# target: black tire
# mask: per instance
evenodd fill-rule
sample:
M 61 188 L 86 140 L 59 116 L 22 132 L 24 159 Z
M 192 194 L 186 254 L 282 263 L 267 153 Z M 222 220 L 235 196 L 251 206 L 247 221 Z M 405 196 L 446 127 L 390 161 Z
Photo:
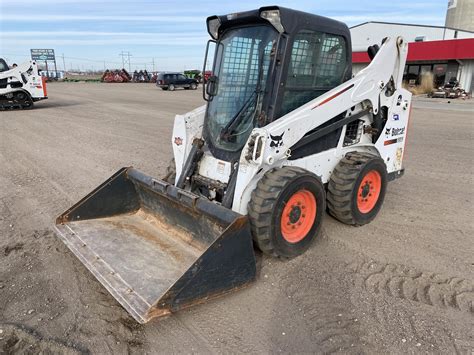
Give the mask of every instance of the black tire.
M 175 85 L 173 84 L 169 84 L 168 87 L 169 92 L 170 91 L 174 91 L 175 89 Z
M 173 157 L 170 161 L 166 170 L 166 174 L 163 180 L 169 183 L 174 185 L 176 177 L 176 167 L 175 160 Z
M 161 88 L 163 91 L 167 91 L 169 89 L 164 87 L 163 87 Z
M 328 186 L 328 191 L 327 196 L 329 213 L 334 217 L 345 224 L 358 226 L 367 224 L 373 220 L 381 209 L 385 197 L 387 182 L 387 176 L 386 165 L 382 159 L 374 155 L 368 153 L 350 152 L 341 160 L 332 173 Z M 373 186 L 368 176 L 377 176 L 378 173 L 380 179 L 375 179 Z M 359 196 L 362 201 L 358 202 Z M 361 210 L 363 206 L 366 210 Z M 366 196 L 369 200 L 365 199 Z
M 197 84 L 195 83 L 191 83 L 190 88 L 192 90 L 196 90 L 197 88 Z
M 256 188 L 252 193 L 248 208 L 249 218 L 254 241 L 262 252 L 276 257 L 289 258 L 295 257 L 303 253 L 308 249 L 312 242 L 319 234 L 321 227 L 322 219 L 326 206 L 325 190 L 319 178 L 315 175 L 304 169 L 297 167 L 274 168 L 267 172 L 258 183 Z M 297 217 L 293 222 L 287 221 L 288 227 L 300 229 L 300 220 L 310 228 L 306 234 L 302 229 L 302 238 L 293 242 L 288 242 L 288 236 L 284 238 L 282 227 L 286 218 L 283 213 L 287 207 L 292 209 L 288 217 L 296 210 Z M 304 206 L 287 205 L 288 201 L 302 192 L 308 196 L 312 196 L 315 202 L 314 217 L 305 222 Z M 308 206 L 307 210 L 309 214 L 312 207 Z

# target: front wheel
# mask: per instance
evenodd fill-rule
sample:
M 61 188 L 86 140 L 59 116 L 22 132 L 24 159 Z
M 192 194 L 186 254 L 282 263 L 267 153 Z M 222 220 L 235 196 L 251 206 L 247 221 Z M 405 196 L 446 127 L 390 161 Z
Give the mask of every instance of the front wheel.
M 173 84 L 169 84 L 168 86 L 168 90 L 170 91 L 174 91 L 175 90 L 175 86 Z
M 315 175 L 304 169 L 297 167 L 274 168 L 266 173 L 258 183 L 252 194 L 248 209 L 250 223 L 254 240 L 262 252 L 278 257 L 289 258 L 295 257 L 305 252 L 320 232 L 322 219 L 325 209 L 325 190 L 319 178 Z
M 192 83 L 190 86 L 191 90 L 196 90 L 197 88 L 197 84 L 196 83 Z
M 363 225 L 372 221 L 381 209 L 385 197 L 387 182 L 387 176 L 386 165 L 382 159 L 372 154 L 356 152 L 349 152 L 339 163 L 334 170 L 331 176 L 328 186 L 328 208 L 331 215 L 343 223 L 353 225 Z

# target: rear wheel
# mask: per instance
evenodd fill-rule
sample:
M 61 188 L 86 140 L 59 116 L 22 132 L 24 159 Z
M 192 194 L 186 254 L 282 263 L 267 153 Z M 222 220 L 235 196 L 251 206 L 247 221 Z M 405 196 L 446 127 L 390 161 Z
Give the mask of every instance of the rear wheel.
M 197 84 L 195 83 L 191 83 L 190 88 L 192 90 L 196 90 L 197 88 Z
M 170 91 L 174 91 L 175 90 L 175 86 L 173 84 L 169 84 L 168 86 L 168 90 Z
M 343 223 L 353 225 L 363 225 L 368 223 L 373 220 L 380 210 L 382 206 L 386 191 L 387 179 L 386 165 L 382 159 L 369 153 L 350 152 L 342 159 L 336 167 L 332 175 L 328 185 L 328 209 L 331 215 Z
M 322 216 L 325 210 L 325 190 L 319 178 L 315 175 L 304 169 L 297 167 L 285 167 L 274 169 L 266 173 L 258 183 L 251 197 L 248 208 L 253 237 L 256 243 L 262 252 L 278 257 L 291 258 L 304 253 L 319 233 L 321 228 Z

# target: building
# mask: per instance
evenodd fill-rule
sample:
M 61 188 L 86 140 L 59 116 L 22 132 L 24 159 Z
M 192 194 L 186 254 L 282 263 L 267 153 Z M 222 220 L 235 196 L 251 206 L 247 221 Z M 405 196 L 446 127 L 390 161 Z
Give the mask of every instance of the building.
M 464 30 L 470 31 L 474 31 L 474 0 L 449 0 L 448 7 L 445 24 L 446 27 L 451 27 L 458 28 Z
M 383 38 L 401 36 L 410 43 L 404 76 L 404 80 L 410 84 L 420 84 L 422 74 L 426 72 L 433 72 L 435 84 L 439 86 L 454 78 L 458 80 L 461 87 L 470 92 L 474 92 L 474 31 L 462 30 L 457 28 L 447 27 L 381 22 L 366 22 L 351 28 L 353 51 L 353 72 L 356 73 L 369 64 L 370 60 L 367 54 L 367 48 L 376 43 L 380 45 Z

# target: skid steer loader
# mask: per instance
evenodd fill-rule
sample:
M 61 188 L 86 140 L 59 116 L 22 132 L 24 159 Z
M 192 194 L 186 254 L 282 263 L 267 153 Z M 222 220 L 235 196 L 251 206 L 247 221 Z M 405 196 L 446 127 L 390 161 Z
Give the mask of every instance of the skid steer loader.
M 61 239 L 131 315 L 140 323 L 165 315 L 247 285 L 257 277 L 253 243 L 265 253 L 282 258 L 291 258 L 303 253 L 318 235 L 326 208 L 332 216 L 346 224 L 362 225 L 371 221 L 379 211 L 383 202 L 388 181 L 401 176 L 411 100 L 411 94 L 401 86 L 408 45 L 400 38 L 385 38 L 383 44 L 369 47 L 370 65 L 352 77 L 350 33 L 346 25 L 331 19 L 274 6 L 251 11 L 207 18 L 207 26 L 210 37 L 204 62 L 214 46 L 212 74 L 202 91 L 207 104 L 183 115 L 176 115 L 171 142 L 175 154 L 164 179 L 155 179 L 131 167 L 121 169 L 91 193 L 57 218 L 56 229 Z
M 47 99 L 46 79 L 39 74 L 37 65 L 35 61 L 26 62 L 10 69 L 4 59 L 0 58 L 0 110 L 11 109 L 29 109 L 33 107 L 34 102 L 45 99 Z

